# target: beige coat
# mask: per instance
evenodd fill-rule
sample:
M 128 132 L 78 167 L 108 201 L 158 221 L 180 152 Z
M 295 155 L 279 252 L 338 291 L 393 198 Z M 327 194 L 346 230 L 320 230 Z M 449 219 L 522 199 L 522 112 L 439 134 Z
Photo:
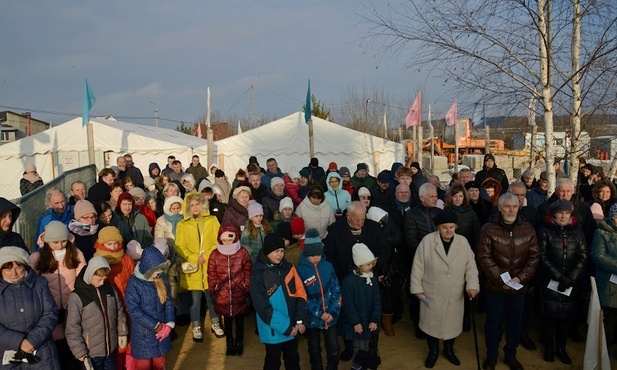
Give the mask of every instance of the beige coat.
M 479 290 L 479 281 L 477 268 L 474 255 L 467 241 L 463 236 L 456 234 L 447 255 L 446 254 L 438 231 L 426 235 L 419 245 L 412 266 L 410 290 L 412 294 L 424 293 L 430 305 L 420 302 L 420 328 L 430 336 L 442 339 L 451 339 L 457 337 L 462 331 L 464 308 L 464 299 L 467 299 L 465 290 Z

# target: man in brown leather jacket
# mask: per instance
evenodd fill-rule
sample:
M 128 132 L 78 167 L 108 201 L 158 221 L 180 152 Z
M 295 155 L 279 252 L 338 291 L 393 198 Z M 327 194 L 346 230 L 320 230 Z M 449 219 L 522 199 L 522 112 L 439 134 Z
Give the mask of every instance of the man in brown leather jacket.
M 531 280 L 538 266 L 540 257 L 536 235 L 533 227 L 518 217 L 519 203 L 517 196 L 511 193 L 504 193 L 499 199 L 498 207 L 500 212 L 481 229 L 476 258 L 483 275 L 484 288 L 486 292 L 486 316 L 485 333 L 487 348 L 487 357 L 482 367 L 487 370 L 495 369 L 503 319 L 506 321 L 506 344 L 504 348 L 504 362 L 513 370 L 523 370 L 522 365 L 516 360 L 516 349 L 519 343 L 521 323 L 526 291 Z M 502 279 L 501 275 L 507 272 L 511 275 L 507 285 Z M 523 285 L 518 290 L 508 285 L 516 283 Z

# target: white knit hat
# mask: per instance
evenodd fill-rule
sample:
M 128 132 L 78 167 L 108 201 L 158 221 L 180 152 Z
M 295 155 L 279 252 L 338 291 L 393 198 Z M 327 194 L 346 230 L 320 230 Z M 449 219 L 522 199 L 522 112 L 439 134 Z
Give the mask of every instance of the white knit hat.
M 18 262 L 26 266 L 29 264 L 29 257 L 28 253 L 22 248 L 14 246 L 7 246 L 0 248 L 0 267 L 6 263 L 11 262 Z
M 368 247 L 362 243 L 356 243 L 352 248 L 352 253 L 354 264 L 358 266 L 374 261 L 375 257 Z
M 284 182 L 283 178 L 279 177 L 273 177 L 270 183 L 271 189 L 273 189 L 275 185 L 279 184 L 283 184 L 284 186 Z
M 293 211 L 293 202 L 291 198 L 289 197 L 284 197 L 286 198 L 281 199 L 279 203 L 279 210 L 281 213 L 283 209 L 286 208 L 291 208 Z

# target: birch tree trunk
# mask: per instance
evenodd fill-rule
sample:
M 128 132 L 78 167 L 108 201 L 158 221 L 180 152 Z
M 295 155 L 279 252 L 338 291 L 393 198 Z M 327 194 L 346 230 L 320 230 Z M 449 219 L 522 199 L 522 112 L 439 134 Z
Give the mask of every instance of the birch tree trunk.
M 580 146 L 581 116 L 581 87 L 580 59 L 581 37 L 581 21 L 582 15 L 580 11 L 580 0 L 572 0 L 573 9 L 572 26 L 572 44 L 571 49 L 572 81 L 572 104 L 573 104 L 571 141 L 570 152 L 570 167 L 569 178 L 576 184 L 578 173 L 578 158 L 580 155 Z

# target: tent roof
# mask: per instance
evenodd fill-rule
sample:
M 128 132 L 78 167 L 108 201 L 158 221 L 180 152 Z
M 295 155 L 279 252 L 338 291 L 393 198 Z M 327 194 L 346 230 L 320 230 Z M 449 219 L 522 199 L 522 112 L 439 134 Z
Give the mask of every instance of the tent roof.
M 260 154 L 283 155 L 297 154 L 304 155 L 309 153 L 309 139 L 308 126 L 304 120 L 304 113 L 298 112 L 235 136 L 220 140 L 215 142 L 217 152 L 221 154 L 230 155 L 247 156 Z M 320 156 L 372 152 L 381 152 L 397 150 L 401 144 L 354 130 L 317 117 L 313 117 L 314 150 L 316 155 Z M 198 149 L 206 150 L 205 146 Z
M 147 126 L 102 118 L 93 118 L 89 121 L 93 124 L 94 142 L 95 150 L 100 150 L 117 152 L 150 153 L 171 152 L 205 145 L 205 140 L 170 129 Z M 87 151 L 87 128 L 82 126 L 82 119 L 79 117 L 34 135 L 0 146 L 0 157 L 4 158 L 19 157 L 26 155 L 43 154 L 60 150 L 73 151 Z

